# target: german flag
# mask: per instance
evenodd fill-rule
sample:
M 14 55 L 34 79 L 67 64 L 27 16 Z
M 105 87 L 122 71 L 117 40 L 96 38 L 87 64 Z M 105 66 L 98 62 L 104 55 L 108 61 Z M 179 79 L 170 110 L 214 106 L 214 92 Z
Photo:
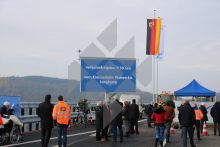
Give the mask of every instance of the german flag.
M 160 52 L 160 46 L 159 48 L 160 42 L 160 34 L 162 21 L 160 17 L 159 19 L 147 19 L 147 37 L 146 54 L 149 55 L 158 55 Z

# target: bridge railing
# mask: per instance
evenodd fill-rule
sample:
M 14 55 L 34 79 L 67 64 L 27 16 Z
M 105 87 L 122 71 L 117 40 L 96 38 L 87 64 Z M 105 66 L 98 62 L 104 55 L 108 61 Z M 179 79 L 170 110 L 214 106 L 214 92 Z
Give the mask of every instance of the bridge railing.
M 24 123 L 24 127 L 22 129 L 23 132 L 28 132 L 38 130 L 40 129 L 40 119 L 37 115 L 37 109 L 39 105 L 39 102 L 22 102 L 20 105 L 20 109 L 21 114 L 19 118 Z M 79 107 L 76 105 L 78 104 L 68 103 L 70 105 L 71 109 L 71 118 L 72 116 L 71 123 L 73 124 L 75 120 L 74 120 L 80 112 L 79 111 Z M 94 111 L 96 106 L 94 105 L 96 104 L 92 104 L 90 107 L 91 111 Z M 81 113 L 80 115 L 82 115 Z
M 28 132 L 38 130 L 40 129 L 40 119 L 37 115 L 37 109 L 39 105 L 40 102 L 22 102 L 21 101 L 20 106 L 21 111 L 20 109 L 21 114 L 19 118 L 24 123 L 24 127 L 22 129 L 23 132 Z M 70 115 L 72 116 L 71 123 L 72 125 L 75 121 L 75 119 L 78 115 L 82 116 L 82 114 L 79 110 L 79 107 L 76 105 L 78 104 L 68 103 L 70 105 L 72 114 Z M 94 112 L 97 106 L 95 105 L 97 104 L 90 104 L 90 112 Z

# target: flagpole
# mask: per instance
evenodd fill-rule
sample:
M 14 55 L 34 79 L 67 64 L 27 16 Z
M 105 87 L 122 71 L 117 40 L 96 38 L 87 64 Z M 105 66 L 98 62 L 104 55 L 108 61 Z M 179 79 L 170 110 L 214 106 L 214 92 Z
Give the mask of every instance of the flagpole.
M 159 94 L 159 63 L 158 58 L 156 62 L 157 62 L 157 81 L 156 79 L 157 83 L 157 98 Z
M 156 73 L 156 63 L 155 58 L 156 60 L 156 55 L 154 55 L 153 58 L 153 97 L 155 103 L 156 101 L 157 103 L 155 94 L 156 88 L 155 90 L 156 86 L 156 75 L 155 77 Z M 154 10 L 154 20 L 156 17 L 156 10 Z M 154 25 L 155 25 L 155 24 L 154 23 Z

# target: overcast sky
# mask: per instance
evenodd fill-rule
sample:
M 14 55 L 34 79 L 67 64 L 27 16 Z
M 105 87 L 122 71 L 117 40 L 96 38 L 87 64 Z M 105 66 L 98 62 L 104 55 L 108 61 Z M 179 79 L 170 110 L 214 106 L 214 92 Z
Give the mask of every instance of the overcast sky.
M 83 49 L 96 39 L 97 35 L 116 18 L 118 23 L 118 46 L 123 45 L 131 36 L 135 36 L 136 58 L 143 58 L 145 53 L 146 37 L 146 18 L 153 18 L 153 9 L 157 9 L 157 16 L 163 17 L 163 22 L 166 27 L 165 42 L 165 59 L 159 63 L 160 90 L 177 90 L 195 78 L 201 83 L 214 90 L 220 92 L 220 70 L 219 66 L 220 58 L 220 16 L 220 0 L 107 0 L 10 0 L 0 0 L 0 76 L 15 76 L 38 75 L 67 78 L 68 74 L 68 66 L 72 61 L 77 59 L 77 49 Z

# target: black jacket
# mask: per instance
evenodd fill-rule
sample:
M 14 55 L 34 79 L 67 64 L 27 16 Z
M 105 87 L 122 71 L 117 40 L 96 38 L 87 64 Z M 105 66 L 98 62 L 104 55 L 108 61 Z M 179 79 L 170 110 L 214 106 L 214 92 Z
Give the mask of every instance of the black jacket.
M 193 109 L 188 102 L 187 104 L 183 105 L 180 107 L 179 108 L 179 116 L 178 116 L 180 124 L 182 127 L 192 127 L 195 123 L 195 113 Z
M 211 111 L 211 116 L 213 117 L 213 121 L 216 122 L 220 122 L 220 102 L 216 102 L 212 108 Z
M 202 111 L 204 117 L 203 117 L 202 121 L 208 121 L 207 112 L 208 114 L 206 107 L 202 105 L 201 105 L 199 109 Z
M 44 102 L 40 104 L 39 105 L 37 110 L 37 114 L 40 118 L 41 122 L 41 128 L 44 129 L 49 129 L 53 128 L 53 120 L 52 116 L 53 108 L 53 104 L 52 104 L 48 102 Z
M 131 104 L 129 110 L 130 116 L 130 120 L 135 120 L 136 122 L 139 118 L 139 108 L 137 104 Z
M 7 107 L 3 105 L 0 109 L 0 112 L 1 116 L 9 114 L 8 113 L 8 111 Z
M 99 108 L 98 106 L 98 110 L 97 108 L 95 114 L 96 118 L 95 121 L 95 125 L 96 129 L 100 129 L 99 130 L 103 129 L 103 110 L 101 106 Z

